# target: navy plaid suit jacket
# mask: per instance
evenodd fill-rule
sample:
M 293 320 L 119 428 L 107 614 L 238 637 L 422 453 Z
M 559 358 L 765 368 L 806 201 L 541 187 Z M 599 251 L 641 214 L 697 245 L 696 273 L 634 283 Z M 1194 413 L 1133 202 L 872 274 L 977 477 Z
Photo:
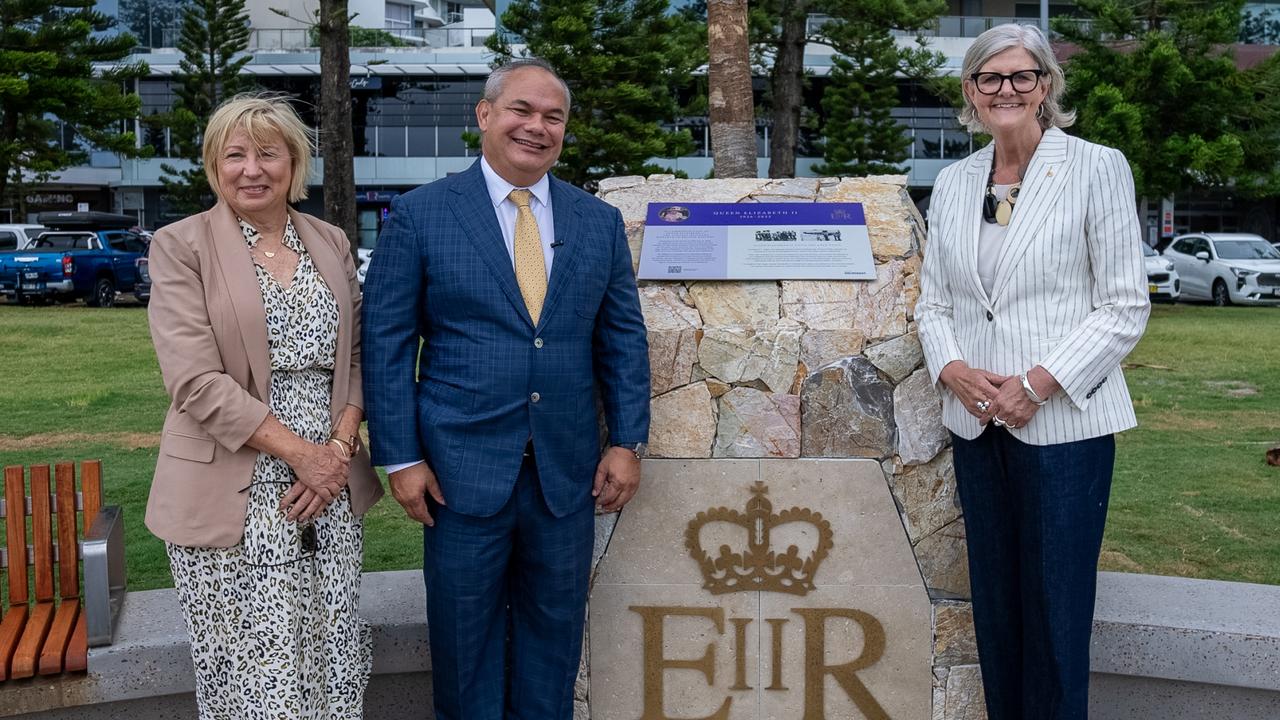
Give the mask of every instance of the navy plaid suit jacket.
M 363 308 L 363 377 L 372 456 L 376 466 L 426 459 L 438 478 L 450 509 L 473 516 L 489 516 L 505 505 L 516 480 L 526 442 L 532 437 L 540 482 L 548 508 L 559 517 L 591 503 L 590 488 L 600 453 L 596 398 L 601 393 L 611 444 L 648 441 L 650 387 L 647 339 L 620 211 L 567 183 L 550 178 L 551 202 L 557 246 L 541 319 L 535 329 L 523 301 L 478 161 L 468 171 L 427 184 L 394 200 L 365 280 Z

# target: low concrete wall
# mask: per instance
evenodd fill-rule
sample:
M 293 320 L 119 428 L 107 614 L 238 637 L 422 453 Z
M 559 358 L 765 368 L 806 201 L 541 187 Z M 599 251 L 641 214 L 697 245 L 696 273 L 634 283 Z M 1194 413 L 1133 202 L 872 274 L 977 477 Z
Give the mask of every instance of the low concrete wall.
M 75 677 L 0 683 L 0 717 L 19 717 L 46 720 L 116 720 L 129 717 L 150 720 L 193 720 L 197 717 L 194 693 L 194 678 L 186 629 L 175 591 L 167 589 L 128 593 L 113 646 L 90 649 L 88 674 Z M 361 615 L 373 626 L 373 676 L 366 696 L 365 713 L 368 718 L 429 718 L 431 705 L 430 656 L 426 637 L 424 585 L 420 571 L 365 573 L 362 584 Z
M 1280 719 L 1280 587 L 1121 573 L 1100 573 L 1091 658 L 1091 716 L 1098 720 L 1129 720 L 1135 718 L 1253 720 Z
M 1091 717 L 1095 720 L 1275 720 L 1280 712 L 1280 587 L 1116 573 L 1100 573 L 1092 652 Z M 0 683 L 0 717 L 90 720 L 131 717 L 153 720 L 195 719 L 194 683 L 184 623 L 173 590 L 154 590 L 129 594 L 114 645 L 90 651 L 90 674 L 74 678 Z M 374 674 L 365 700 L 366 717 L 391 720 L 430 717 L 430 657 L 426 639 L 424 594 L 420 571 L 402 571 L 365 574 L 360 611 L 374 628 Z

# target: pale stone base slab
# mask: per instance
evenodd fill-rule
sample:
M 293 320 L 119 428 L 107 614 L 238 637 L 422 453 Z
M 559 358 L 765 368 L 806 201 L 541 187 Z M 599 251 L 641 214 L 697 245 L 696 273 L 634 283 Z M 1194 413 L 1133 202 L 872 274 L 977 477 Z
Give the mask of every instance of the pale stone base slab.
M 932 697 L 932 607 L 879 462 L 854 459 L 646 460 L 640 492 L 620 516 L 592 592 L 590 613 L 591 709 L 592 720 L 709 717 L 724 708 L 726 718 L 877 717 L 928 718 Z M 806 567 L 782 573 L 779 558 L 750 565 L 752 538 L 776 558 L 791 553 Z M 768 576 L 796 577 L 796 584 L 753 590 L 757 581 L 769 586 Z

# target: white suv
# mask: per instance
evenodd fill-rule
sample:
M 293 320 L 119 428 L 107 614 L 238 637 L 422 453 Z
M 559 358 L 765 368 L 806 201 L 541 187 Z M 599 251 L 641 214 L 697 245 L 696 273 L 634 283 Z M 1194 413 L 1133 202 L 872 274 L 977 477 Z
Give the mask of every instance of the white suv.
M 0 224 L 0 251 L 19 250 L 26 249 L 37 236 L 48 228 L 40 225 L 26 224 Z
M 1267 305 L 1280 305 L 1280 252 L 1259 235 L 1236 233 L 1196 233 L 1177 237 L 1164 252 L 1164 257 L 1172 261 L 1181 279 L 1183 299 L 1208 300 L 1219 306 L 1234 304 Z

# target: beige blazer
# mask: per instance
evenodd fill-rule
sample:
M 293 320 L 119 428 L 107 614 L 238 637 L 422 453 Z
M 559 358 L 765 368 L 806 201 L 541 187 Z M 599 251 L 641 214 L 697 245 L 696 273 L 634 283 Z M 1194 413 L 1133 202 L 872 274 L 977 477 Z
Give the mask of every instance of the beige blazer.
M 1123 431 L 1137 423 L 1120 364 L 1143 334 L 1150 310 L 1133 182 L 1129 164 L 1119 151 L 1066 135 L 1056 127 L 1045 131 L 1024 176 L 1022 190 L 997 261 L 991 295 L 984 291 L 976 268 L 982 199 L 994 151 L 991 144 L 945 169 L 937 177 L 930 209 L 920 297 L 914 312 L 928 368 L 943 397 L 943 425 L 965 439 L 977 438 L 984 429 L 938 379 L 944 366 L 954 360 L 1005 375 L 1024 373 L 1039 363 L 1063 386 L 1025 426 L 1009 431 L 1018 439 L 1033 446 L 1070 442 Z
M 160 229 L 150 245 L 149 268 L 153 283 L 149 311 L 151 334 L 171 404 L 165 418 L 156 468 L 145 516 L 146 526 L 161 539 L 185 546 L 230 547 L 243 536 L 249 493 L 243 491 L 249 484 L 258 451 L 245 444 L 266 417 L 270 373 L 265 310 L 250 254 L 233 211 L 221 201 L 212 209 Z M 331 410 L 334 421 L 347 404 L 363 407 L 360 368 L 360 291 L 347 239 L 340 229 L 290 208 L 289 216 L 317 271 L 334 294 L 340 313 Z M 361 515 L 382 496 L 382 488 L 365 451 L 352 461 L 349 491 L 354 512 Z

